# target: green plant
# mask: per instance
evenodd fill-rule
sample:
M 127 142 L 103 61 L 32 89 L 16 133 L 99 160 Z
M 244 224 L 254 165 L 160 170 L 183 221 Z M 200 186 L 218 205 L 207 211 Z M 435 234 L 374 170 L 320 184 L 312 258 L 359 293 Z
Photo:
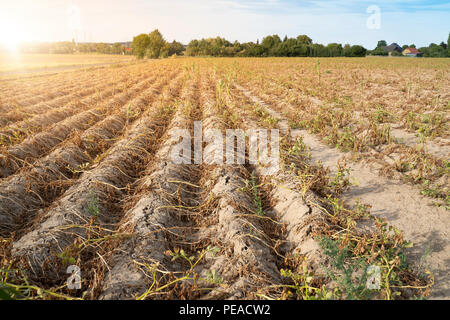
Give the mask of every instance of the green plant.
M 260 192 L 256 177 L 254 173 L 252 173 L 250 179 L 250 189 L 252 192 L 253 196 L 254 206 L 256 210 L 256 214 L 260 216 L 264 216 L 265 215 L 263 207 L 262 200 L 260 196 Z
M 378 123 L 383 123 L 388 122 L 391 120 L 392 116 L 388 111 L 386 111 L 384 107 L 380 105 L 378 105 L 377 108 L 377 110 L 373 112 L 372 117 L 372 119 Z
M 216 270 L 212 269 L 214 270 L 210 271 L 208 270 L 206 274 L 207 274 L 206 282 L 212 284 L 216 285 L 221 284 L 223 283 L 224 279 L 217 274 Z
M 347 247 L 340 249 L 337 241 L 334 241 L 327 237 L 323 236 L 318 238 L 320 246 L 321 246 L 324 252 L 329 258 L 333 270 L 323 267 L 329 278 L 336 283 L 338 289 L 343 298 L 351 300 L 365 300 L 371 298 L 371 292 L 366 287 L 368 276 L 368 266 L 363 259 L 352 259 L 349 248 Z M 362 270 L 362 274 L 358 275 L 356 274 Z
M 318 76 L 319 81 L 319 85 L 321 81 L 321 72 L 320 63 L 320 59 L 318 59 L 316 65 L 316 72 Z
M 334 292 L 323 286 L 321 288 L 315 287 L 312 283 L 314 279 L 312 272 L 308 270 L 305 260 L 301 267 L 301 273 L 296 273 L 291 270 L 287 269 L 281 269 L 280 273 L 282 277 L 290 279 L 294 285 L 286 285 L 280 286 L 289 289 L 294 289 L 297 296 L 303 300 L 332 300 L 335 296 Z
M 349 179 L 350 173 L 350 169 L 346 167 L 346 163 L 344 162 L 339 162 L 338 165 L 338 169 L 335 175 L 331 181 L 330 179 L 329 185 L 334 194 L 337 195 L 341 194 L 341 193 L 349 188 L 351 184 Z
M 23 271 L 16 269 L 12 269 L 10 264 L 6 269 L 0 269 L 0 300 L 35 300 L 52 299 L 75 300 L 80 299 L 78 298 L 72 297 L 59 293 L 61 288 L 53 289 L 45 289 L 33 284 L 28 280 Z
M 76 259 L 70 255 L 70 247 L 58 254 L 58 256 L 61 260 L 63 265 L 66 266 L 72 265 L 76 264 Z
M 88 198 L 89 196 L 87 211 L 88 214 L 93 217 L 98 217 L 100 212 L 99 203 L 98 198 L 93 190 L 90 190 L 89 194 Z

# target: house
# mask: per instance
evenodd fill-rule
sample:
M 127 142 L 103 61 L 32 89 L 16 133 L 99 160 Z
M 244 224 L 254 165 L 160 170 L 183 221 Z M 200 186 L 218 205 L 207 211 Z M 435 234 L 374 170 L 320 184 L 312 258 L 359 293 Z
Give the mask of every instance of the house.
M 387 46 L 382 46 L 381 48 L 387 52 L 388 52 L 389 56 L 391 56 L 393 52 L 397 52 L 401 54 L 403 51 L 402 47 L 401 47 L 396 43 L 392 43 L 391 45 Z
M 402 54 L 405 56 L 410 57 L 422 57 L 423 55 L 424 54 L 416 49 L 416 48 L 411 47 L 403 50 Z

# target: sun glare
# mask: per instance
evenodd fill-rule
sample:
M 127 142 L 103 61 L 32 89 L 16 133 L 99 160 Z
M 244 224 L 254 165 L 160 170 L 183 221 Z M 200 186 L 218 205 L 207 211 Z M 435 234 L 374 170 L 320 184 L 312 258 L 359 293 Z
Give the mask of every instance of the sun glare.
M 29 42 L 31 40 L 28 34 L 22 30 L 21 26 L 18 25 L 11 20 L 7 20 L 1 19 L 0 22 L 0 47 L 5 49 L 12 53 L 17 52 L 20 44 L 25 42 Z

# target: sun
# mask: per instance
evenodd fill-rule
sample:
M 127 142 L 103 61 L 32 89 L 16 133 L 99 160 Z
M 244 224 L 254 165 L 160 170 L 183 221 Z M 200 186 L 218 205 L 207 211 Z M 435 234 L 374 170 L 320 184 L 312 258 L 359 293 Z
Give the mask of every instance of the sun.
M 10 52 L 17 52 L 19 47 L 20 41 L 12 37 L 5 37 L 3 36 L 0 40 L 0 46 Z
M 2 19 L 0 22 L 0 47 L 7 50 L 12 53 L 17 52 L 20 44 L 30 41 L 30 36 L 25 32 L 22 29 L 23 26 L 20 26 L 16 23 L 14 21 Z

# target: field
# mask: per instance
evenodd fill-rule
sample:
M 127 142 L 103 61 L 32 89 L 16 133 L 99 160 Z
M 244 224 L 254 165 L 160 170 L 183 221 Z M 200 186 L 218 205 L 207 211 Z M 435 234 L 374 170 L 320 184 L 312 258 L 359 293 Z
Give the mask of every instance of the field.
M 8 76 L 21 73 L 25 73 L 49 71 L 61 71 L 67 69 L 79 67 L 86 67 L 116 63 L 128 62 L 134 59 L 133 57 L 116 55 L 86 54 L 73 55 L 63 54 L 13 54 L 0 52 L 0 77 Z
M 0 81 L 0 296 L 27 299 L 380 299 L 450 298 L 450 229 L 449 158 L 450 60 L 444 59 L 348 58 L 175 58 L 31 76 Z M 177 129 L 185 129 L 192 134 L 195 121 L 202 121 L 204 133 L 210 128 L 224 134 L 226 129 L 280 129 L 279 152 L 280 170 L 267 176 L 261 163 L 249 163 L 229 165 L 205 161 L 177 164 L 170 160 L 173 147 L 178 144 Z M 68 266 L 77 266 L 82 273 L 67 274 Z M 80 279 L 81 289 L 70 287 Z M 372 279 L 375 287 L 366 285 Z M 192 152 L 189 161 L 198 155 Z

